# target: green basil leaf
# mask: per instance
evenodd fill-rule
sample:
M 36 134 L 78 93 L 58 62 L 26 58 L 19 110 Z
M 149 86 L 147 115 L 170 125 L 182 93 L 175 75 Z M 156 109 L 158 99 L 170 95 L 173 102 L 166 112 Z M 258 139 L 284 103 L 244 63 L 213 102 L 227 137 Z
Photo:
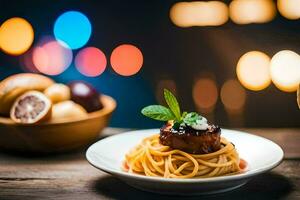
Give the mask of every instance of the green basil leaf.
M 141 113 L 146 116 L 153 119 L 161 121 L 175 120 L 175 117 L 171 110 L 163 106 L 159 105 L 151 105 L 142 109 Z
M 197 124 L 197 120 L 201 120 L 202 116 L 201 117 L 198 113 L 194 112 L 189 112 L 191 113 L 186 114 L 184 118 L 183 117 L 183 122 L 188 125 L 191 126 Z
M 176 117 L 177 121 L 180 121 L 181 119 L 181 113 L 179 104 L 176 98 L 169 90 L 165 89 L 164 90 L 164 97 L 167 104 L 174 115 Z

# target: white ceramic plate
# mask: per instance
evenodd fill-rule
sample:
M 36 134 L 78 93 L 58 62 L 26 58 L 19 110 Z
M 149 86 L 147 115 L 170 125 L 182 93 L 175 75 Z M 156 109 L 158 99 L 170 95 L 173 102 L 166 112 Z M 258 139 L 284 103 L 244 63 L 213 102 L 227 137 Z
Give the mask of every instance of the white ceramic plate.
M 222 136 L 234 143 L 241 158 L 242 158 L 248 162 L 248 170 L 243 173 L 234 175 L 200 179 L 170 179 L 144 176 L 125 172 L 121 169 L 125 154 L 132 148 L 141 142 L 142 139 L 153 134 L 159 133 L 159 130 L 155 129 L 148 130 L 141 130 L 128 132 L 109 137 L 101 140 L 92 145 L 87 151 L 86 154 L 87 159 L 94 167 L 111 174 L 117 177 L 132 186 L 139 189 L 158 193 L 182 195 L 208 194 L 228 191 L 239 187 L 247 183 L 248 180 L 254 176 L 265 172 L 277 166 L 283 158 L 284 154 L 282 149 L 276 144 L 268 139 L 238 131 L 222 129 Z

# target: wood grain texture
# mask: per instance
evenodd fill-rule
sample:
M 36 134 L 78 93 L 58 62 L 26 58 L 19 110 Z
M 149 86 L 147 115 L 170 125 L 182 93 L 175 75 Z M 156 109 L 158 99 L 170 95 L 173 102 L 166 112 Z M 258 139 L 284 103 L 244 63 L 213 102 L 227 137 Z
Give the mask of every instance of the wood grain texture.
M 165 196 L 139 191 L 127 185 L 116 178 L 98 170 L 89 165 L 84 156 L 84 149 L 77 152 L 63 155 L 37 156 L 0 154 L 0 200 L 11 200 L 20 199 L 24 200 L 47 199 L 53 199 L 57 200 L 64 199 L 90 199 L 174 199 L 184 199 L 181 197 Z M 228 199 L 232 200 L 237 199 L 300 199 L 300 154 L 296 147 L 300 144 L 299 137 L 294 135 L 299 135 L 299 129 L 247 129 L 247 131 L 268 137 L 284 146 L 286 152 L 289 156 L 283 163 L 271 172 L 256 177 L 243 187 L 237 190 L 223 194 L 201 197 L 201 199 Z M 124 129 L 106 129 L 103 136 L 116 134 Z M 191 197 L 187 199 L 199 199 L 199 197 Z

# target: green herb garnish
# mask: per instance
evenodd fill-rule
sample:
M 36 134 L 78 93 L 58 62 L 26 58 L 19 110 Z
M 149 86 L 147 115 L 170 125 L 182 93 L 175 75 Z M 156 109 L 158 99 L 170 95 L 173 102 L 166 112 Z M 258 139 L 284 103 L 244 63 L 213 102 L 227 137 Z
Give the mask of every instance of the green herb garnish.
M 146 116 L 153 119 L 161 121 L 166 121 L 173 120 L 175 125 L 176 124 L 178 125 L 185 124 L 189 126 L 196 125 L 202 118 L 202 116 L 195 112 L 189 112 L 191 113 L 183 112 L 181 115 L 181 111 L 180 106 L 176 98 L 169 90 L 165 89 L 164 90 L 164 98 L 168 106 L 168 108 L 164 106 L 160 105 L 151 105 L 146 107 L 142 109 L 141 113 Z
M 199 114 L 195 112 L 191 112 L 189 113 L 183 118 L 183 122 L 189 126 L 196 125 L 197 123 L 198 120 L 199 122 L 202 118 L 203 117 L 199 115 Z
M 173 113 L 170 109 L 160 105 L 151 105 L 142 109 L 142 114 L 148 117 L 156 120 L 163 121 L 174 120 L 175 118 L 174 114 Z

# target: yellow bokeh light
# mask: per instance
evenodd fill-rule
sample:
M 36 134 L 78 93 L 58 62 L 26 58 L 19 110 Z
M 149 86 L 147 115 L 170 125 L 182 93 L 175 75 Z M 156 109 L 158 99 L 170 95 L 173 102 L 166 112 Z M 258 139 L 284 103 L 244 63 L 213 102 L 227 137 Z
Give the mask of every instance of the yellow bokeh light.
M 252 51 L 245 54 L 239 59 L 236 70 L 237 76 L 239 80 L 243 86 L 250 90 L 257 91 L 264 89 L 269 86 L 271 82 L 270 69 L 270 57 L 264 53 L 257 51 Z
M 288 19 L 295 20 L 300 18 L 300 0 L 277 0 L 277 6 L 279 11 L 281 15 Z
M 208 113 L 212 112 L 217 101 L 218 97 L 218 91 L 216 83 L 212 78 L 204 77 L 206 78 L 201 78 L 196 81 L 193 87 L 193 99 L 197 107 L 200 111 L 204 113 Z
M 278 88 L 283 91 L 288 92 L 293 92 L 297 90 L 298 86 L 300 83 L 300 56 L 296 53 L 292 51 L 288 50 L 283 50 L 274 55 L 271 60 L 270 70 L 271 72 L 271 77 L 273 82 L 276 86 Z
M 260 23 L 265 23 L 271 21 L 276 15 L 276 8 L 275 3 L 271 0 L 233 0 L 230 4 L 229 9 L 230 17 L 232 21 L 238 24 Z
M 203 26 L 216 26 L 221 25 L 227 22 L 229 17 L 228 14 L 228 7 L 225 3 L 218 1 L 211 1 L 207 2 L 199 1 L 194 1 L 192 2 L 181 2 L 174 4 L 170 10 L 170 18 L 174 24 L 180 27 Z
M 32 27 L 30 23 L 24 19 L 19 17 L 15 17 L 7 20 L 1 25 L 0 30 L 0 49 L 9 54 L 14 55 L 19 55 L 27 51 L 30 47 L 31 46 L 34 39 L 34 32 Z
M 231 113 L 236 113 L 240 112 L 243 108 L 245 104 L 246 100 L 246 93 L 245 89 L 241 86 L 237 80 L 227 80 L 223 85 L 221 89 L 221 95 L 220 93 L 222 103 L 223 103 L 227 111 Z

